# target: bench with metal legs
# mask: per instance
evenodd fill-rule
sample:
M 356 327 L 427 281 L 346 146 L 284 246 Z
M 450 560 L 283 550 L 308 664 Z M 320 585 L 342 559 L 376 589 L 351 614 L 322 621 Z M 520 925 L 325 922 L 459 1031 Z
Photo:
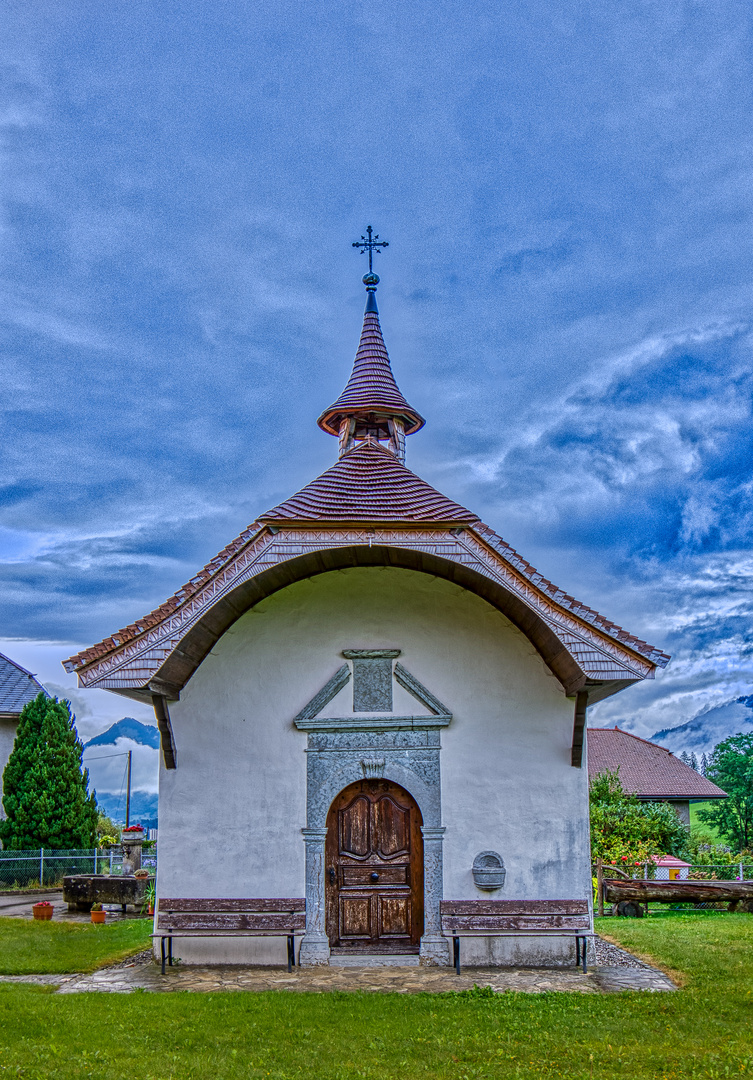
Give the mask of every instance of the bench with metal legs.
M 582 966 L 583 973 L 587 973 L 587 939 L 594 936 L 590 926 L 590 914 L 588 900 L 549 901 L 475 901 L 441 901 L 440 908 L 443 933 L 453 941 L 453 965 L 458 976 L 461 970 L 460 937 L 574 937 L 576 948 L 576 967 Z
M 161 938 L 161 969 L 164 976 L 166 965 L 173 965 L 173 938 L 244 937 L 287 937 L 287 967 L 290 972 L 295 965 L 295 936 L 303 934 L 305 927 L 305 899 L 212 899 L 159 899 L 157 909 L 157 928 L 152 938 Z

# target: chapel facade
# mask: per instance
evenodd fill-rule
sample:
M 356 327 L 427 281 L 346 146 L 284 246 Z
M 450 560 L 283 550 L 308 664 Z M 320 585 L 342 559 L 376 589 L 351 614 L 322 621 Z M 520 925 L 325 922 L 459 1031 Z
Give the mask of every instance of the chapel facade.
M 549 583 L 476 515 L 439 492 L 405 467 L 405 442 L 425 421 L 397 387 L 382 334 L 376 300 L 377 275 L 369 273 L 362 335 L 350 378 L 340 397 L 319 416 L 318 426 L 338 439 L 338 459 L 332 467 L 289 499 L 265 512 L 157 610 L 65 662 L 83 686 L 99 687 L 154 705 L 161 737 L 158 897 L 305 897 L 305 930 L 299 949 L 300 964 L 325 964 L 341 954 L 418 955 L 422 963 L 449 964 L 451 951 L 440 920 L 442 901 L 564 899 L 592 905 L 585 736 L 586 706 L 650 677 L 670 659 Z M 572 963 L 572 942 L 534 932 L 468 939 L 463 943 L 466 963 Z M 284 940 L 239 938 L 190 939 L 180 945 L 185 962 L 277 962 L 284 956 Z

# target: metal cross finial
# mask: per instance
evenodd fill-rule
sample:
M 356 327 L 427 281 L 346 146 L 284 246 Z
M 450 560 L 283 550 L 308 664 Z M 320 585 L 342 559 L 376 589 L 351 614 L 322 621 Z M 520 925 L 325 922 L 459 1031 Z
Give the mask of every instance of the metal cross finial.
M 379 249 L 389 246 L 387 241 L 380 242 L 377 234 L 372 234 L 372 228 L 369 224 L 367 228 L 367 237 L 361 235 L 361 241 L 351 243 L 354 248 L 362 249 L 364 253 L 368 251 L 369 263 L 369 273 L 373 273 L 372 260 L 372 252 L 379 253 Z

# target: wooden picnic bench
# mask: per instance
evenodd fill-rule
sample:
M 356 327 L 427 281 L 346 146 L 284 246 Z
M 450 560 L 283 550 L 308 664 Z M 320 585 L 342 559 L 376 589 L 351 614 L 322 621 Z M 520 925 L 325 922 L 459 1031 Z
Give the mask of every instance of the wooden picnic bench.
M 460 974 L 460 937 L 512 937 L 549 935 L 574 937 L 576 945 L 576 967 L 582 963 L 583 973 L 587 971 L 587 938 L 592 936 L 588 900 L 533 900 L 529 901 L 497 900 L 474 900 L 470 901 L 443 901 L 439 904 L 443 934 L 453 939 L 453 961 L 456 973 Z
M 164 976 L 166 959 L 172 965 L 172 938 L 187 937 L 242 937 L 246 936 L 287 937 L 288 972 L 295 964 L 295 936 L 303 934 L 305 927 L 305 899 L 274 898 L 256 899 L 163 899 L 158 900 L 156 932 L 151 937 L 161 939 L 161 963 Z M 166 941 L 168 946 L 166 958 Z

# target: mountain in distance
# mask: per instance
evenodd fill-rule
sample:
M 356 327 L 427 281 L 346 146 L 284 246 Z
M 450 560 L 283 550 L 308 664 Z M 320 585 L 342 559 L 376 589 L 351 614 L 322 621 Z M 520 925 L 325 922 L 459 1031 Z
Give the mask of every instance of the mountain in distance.
M 130 807 L 130 822 L 143 824 L 146 828 L 156 828 L 158 823 L 158 794 L 157 789 L 160 737 L 157 726 L 143 723 L 132 717 L 124 717 L 84 744 L 85 752 L 95 747 L 95 754 L 85 754 L 83 764 L 89 771 L 89 790 L 95 790 L 99 811 L 121 825 L 125 820 L 126 797 L 125 784 L 125 763 L 128 750 L 132 751 L 132 783 Z M 114 752 L 99 749 L 112 747 Z
M 749 727 L 753 722 L 753 695 L 742 696 L 701 713 L 685 723 L 672 728 L 662 729 L 649 737 L 649 741 L 657 742 L 676 754 L 685 751 L 699 756 L 704 753 L 709 754 L 718 743 L 734 735 L 741 734 L 753 734 Z
M 160 736 L 157 726 L 144 724 L 131 717 L 125 717 L 112 725 L 105 731 L 94 737 L 84 744 L 84 749 L 101 745 L 115 745 L 118 738 L 126 738 L 138 744 L 158 749 L 160 745 Z
M 129 819 L 131 824 L 141 824 L 146 828 L 158 828 L 158 794 L 138 790 L 132 791 L 131 798 Z M 121 824 L 125 822 L 125 793 L 105 792 L 97 791 L 97 805 L 100 812 L 114 821 Z

